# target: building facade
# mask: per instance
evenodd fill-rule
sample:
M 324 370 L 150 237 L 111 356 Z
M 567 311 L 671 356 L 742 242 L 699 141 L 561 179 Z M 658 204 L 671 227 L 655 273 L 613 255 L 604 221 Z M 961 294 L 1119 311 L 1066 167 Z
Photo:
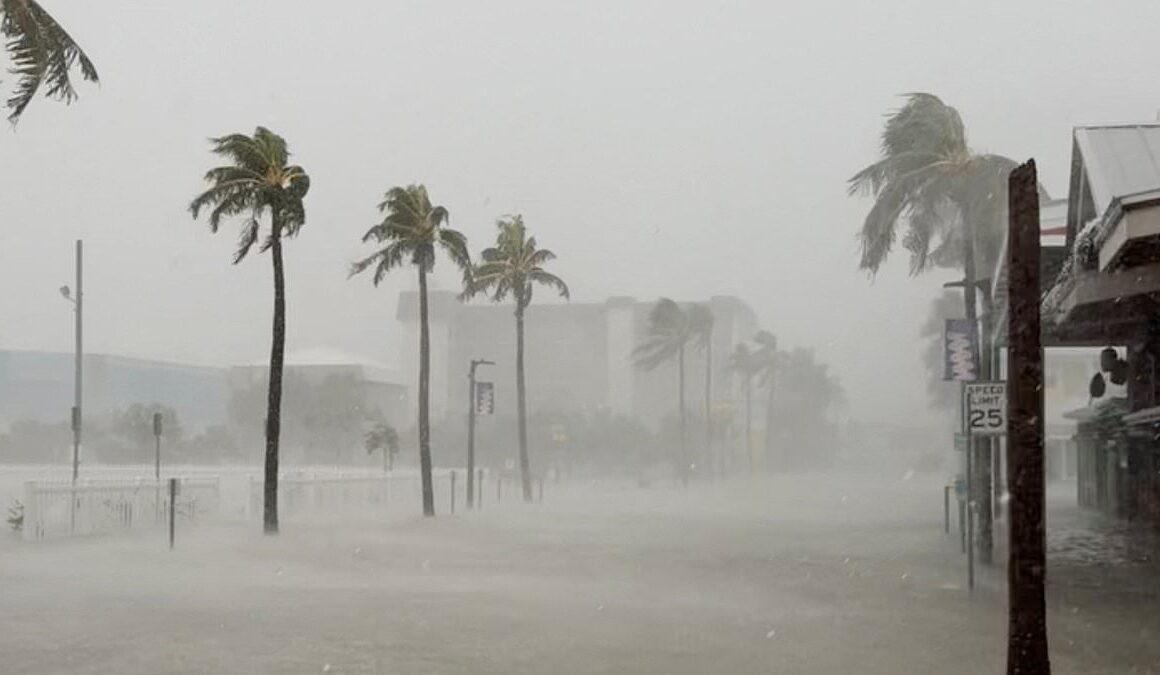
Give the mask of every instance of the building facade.
M 525 362 L 529 411 L 609 412 L 633 416 L 653 424 L 676 412 L 677 366 L 671 362 L 645 373 L 633 365 L 633 349 L 645 338 L 652 303 L 619 296 L 597 303 L 534 304 L 527 308 L 525 318 Z M 516 330 L 513 304 L 461 303 L 452 292 L 430 292 L 429 301 L 431 360 L 431 402 L 433 419 L 466 414 L 468 403 L 468 370 L 471 359 L 488 359 L 497 365 L 478 368 L 477 379 L 494 382 L 497 415 L 515 410 L 516 392 L 515 380 Z M 707 362 L 711 359 L 713 399 L 723 402 L 734 401 L 737 393 L 732 378 L 725 377 L 728 355 L 736 343 L 752 338 L 759 326 L 754 311 L 740 299 L 730 296 L 714 296 L 701 302 L 710 308 L 715 320 L 710 350 L 689 349 L 686 358 L 686 397 L 689 411 L 701 410 L 696 402 L 703 399 Z M 400 360 L 408 387 L 415 387 L 418 379 L 418 298 L 413 291 L 400 294 L 397 315 L 402 334 Z M 409 419 L 414 419 L 417 397 L 411 395 Z

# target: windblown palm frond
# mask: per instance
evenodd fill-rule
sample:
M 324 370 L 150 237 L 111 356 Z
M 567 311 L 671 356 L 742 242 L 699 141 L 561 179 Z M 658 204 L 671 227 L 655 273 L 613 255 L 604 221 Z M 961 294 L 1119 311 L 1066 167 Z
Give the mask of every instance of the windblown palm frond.
M 704 304 L 696 304 L 689 307 L 686 311 L 686 319 L 689 325 L 690 337 L 698 349 L 705 349 L 712 336 L 714 321 L 714 317 L 709 307 Z
M 209 187 L 190 202 L 189 209 L 195 220 L 204 210 L 209 209 L 209 224 L 212 232 L 217 232 L 223 219 L 242 217 L 242 227 L 233 263 L 239 263 L 259 241 L 262 217 L 269 211 L 271 218 L 271 229 L 258 247 L 261 252 L 267 250 L 276 238 L 296 235 L 305 222 L 304 198 L 310 188 L 310 178 L 301 166 L 287 164 L 290 154 L 284 139 L 264 127 L 257 127 L 253 135 L 233 134 L 211 139 L 212 151 L 233 163 L 209 169 L 204 178 Z
M 684 346 L 688 344 L 694 335 L 688 316 L 678 303 L 668 298 L 660 298 L 650 311 L 646 336 L 633 352 L 634 363 L 643 370 L 653 370 L 663 363 L 678 356 Z
M 432 205 L 426 188 L 419 183 L 404 187 L 391 187 L 377 207 L 384 216 L 380 222 L 368 229 L 362 238 L 363 242 L 381 245 L 373 254 L 352 264 L 348 275 L 353 276 L 373 267 L 373 283 L 378 286 L 389 271 L 407 263 L 420 267 L 425 273 L 433 270 L 438 250 L 443 250 L 468 279 L 471 271 L 471 264 L 465 235 L 447 227 L 450 212 L 442 206 Z
M 10 72 L 17 77 L 16 84 L 5 104 L 9 111 L 8 121 L 15 124 L 38 92 L 45 87 L 45 96 L 69 103 L 77 97 L 71 77 L 74 68 L 79 69 L 82 79 L 97 83 L 99 78 L 94 65 L 76 42 L 41 6 L 36 0 L 0 0 L 0 36 L 5 40 L 5 48 L 13 64 Z
M 931 94 L 907 94 L 905 104 L 888 118 L 881 136 L 881 159 L 855 174 L 848 183 L 850 194 L 870 194 L 875 200 L 863 223 L 860 236 L 862 250 L 860 267 L 874 274 L 886 260 L 899 237 L 899 229 L 906 229 L 901 242 L 909 252 L 911 274 L 918 274 L 933 265 L 949 266 L 962 264 L 963 231 L 971 231 L 979 254 L 975 256 L 977 267 L 994 265 L 1000 240 L 1006 202 L 1006 175 L 1016 163 L 1002 156 L 973 154 L 967 144 L 964 126 L 958 112 Z
M 488 294 L 494 302 L 503 302 L 509 295 L 514 298 L 518 311 L 523 311 L 531 302 L 535 285 L 551 286 L 564 299 L 571 297 L 568 287 L 561 278 L 543 269 L 544 264 L 557 258 L 551 250 L 539 248 L 534 237 L 528 237 L 525 222 L 520 214 L 502 217 L 497 222 L 497 236 L 495 246 L 485 249 L 481 255 L 482 262 L 473 269 L 465 284 L 461 297 L 465 299 L 481 294 Z

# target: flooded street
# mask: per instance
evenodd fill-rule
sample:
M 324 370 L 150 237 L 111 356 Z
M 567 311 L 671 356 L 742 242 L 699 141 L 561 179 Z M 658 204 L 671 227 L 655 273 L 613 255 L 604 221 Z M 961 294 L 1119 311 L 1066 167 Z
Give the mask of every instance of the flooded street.
M 537 508 L 485 504 L 484 512 L 426 521 L 411 517 L 348 523 L 287 522 L 281 537 L 256 539 L 253 523 L 202 527 L 180 533 L 176 550 L 169 553 L 159 533 L 5 548 L 0 557 L 0 608 L 7 620 L 0 641 L 11 672 L 131 673 L 633 673 L 976 673 L 1000 671 L 1005 654 L 1003 594 L 985 572 L 973 601 L 964 591 L 964 564 L 955 539 L 942 534 L 940 484 L 927 478 L 879 480 L 818 474 L 689 489 L 609 485 L 559 487 Z M 1059 673 L 1149 673 L 1160 669 L 1160 648 L 1148 648 L 1160 629 L 1153 596 L 1117 594 L 1112 576 L 1085 587 L 1067 566 L 1049 585 L 1053 661 Z M 1108 569 L 1089 559 L 1088 572 Z

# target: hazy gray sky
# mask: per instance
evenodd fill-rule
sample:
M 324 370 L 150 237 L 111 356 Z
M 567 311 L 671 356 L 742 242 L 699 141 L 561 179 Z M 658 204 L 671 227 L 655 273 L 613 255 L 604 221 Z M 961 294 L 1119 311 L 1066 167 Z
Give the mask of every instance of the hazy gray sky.
M 391 363 L 398 362 L 394 315 L 397 291 L 413 283 L 407 270 L 374 290 L 367 279 L 346 280 L 345 272 L 387 186 L 423 181 L 477 250 L 492 237 L 495 217 L 521 211 L 540 240 L 561 255 L 556 268 L 581 302 L 617 295 L 695 299 L 714 293 L 743 296 L 786 345 L 813 345 L 846 383 L 854 416 L 904 422 L 926 413 L 917 331 L 935 288 L 953 272 L 911 280 L 901 255 L 872 282 L 857 270 L 857 231 L 870 202 L 845 195 L 845 178 L 874 158 L 883 114 L 899 104 L 896 94 L 919 90 L 936 93 L 960 110 L 975 148 L 1036 161 L 1051 193 L 1064 195 L 1074 124 L 1153 120 L 1160 102 L 1155 41 L 1160 2 L 882 0 L 878 2 L 381 2 L 44 0 L 98 64 L 103 82 L 70 108 L 37 99 L 16 129 L 0 131 L 0 348 L 71 349 L 71 314 L 56 289 L 72 279 L 72 240 L 86 239 L 87 344 L 94 351 L 215 364 L 260 360 L 268 354 L 272 275 L 266 255 L 230 266 L 236 229 L 212 236 L 184 210 L 210 164 L 206 137 L 265 125 L 285 136 L 313 179 L 306 229 L 288 246 L 289 350 L 329 345 Z

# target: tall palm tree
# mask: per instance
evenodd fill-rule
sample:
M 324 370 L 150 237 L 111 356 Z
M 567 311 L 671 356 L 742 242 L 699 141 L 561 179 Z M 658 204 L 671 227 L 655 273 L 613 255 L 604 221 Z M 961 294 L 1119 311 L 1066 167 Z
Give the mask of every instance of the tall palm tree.
M 373 283 L 377 286 L 388 272 L 407 263 L 414 265 L 418 272 L 420 313 L 419 424 L 419 446 L 424 516 L 435 515 L 430 446 L 429 396 L 430 354 L 428 316 L 427 275 L 433 271 L 437 250 L 442 250 L 463 273 L 465 285 L 470 282 L 471 266 L 466 237 L 461 233 L 448 227 L 449 211 L 442 206 L 432 205 L 426 187 L 414 184 L 406 187 L 391 187 L 378 207 L 384 218 L 380 223 L 371 227 L 362 238 L 363 243 L 372 242 L 381 247 L 373 254 L 353 264 L 349 273 L 351 277 L 374 266 Z
M 46 87 L 46 96 L 69 103 L 77 97 L 70 73 L 78 67 L 83 80 L 98 83 L 98 74 L 93 64 L 77 43 L 41 6 L 36 0 L 0 0 L 0 35 L 12 64 L 11 73 L 17 77 L 16 86 L 5 103 L 9 113 L 8 120 L 14 125 L 41 88 Z
M 703 304 L 690 306 L 686 313 L 694 338 L 696 346 L 704 351 L 705 359 L 704 408 L 705 422 L 705 460 L 712 465 L 713 461 L 712 389 L 713 363 L 712 340 L 714 324 L 714 317 L 709 307 Z
M 752 443 L 752 391 L 754 378 L 760 373 L 761 364 L 756 353 L 745 343 L 738 343 L 729 357 L 729 369 L 742 377 L 742 390 L 745 408 L 745 446 L 749 472 L 752 476 L 754 466 L 754 461 Z
M 929 93 L 908 94 L 904 105 L 887 119 L 881 138 L 881 158 L 849 179 L 849 193 L 869 193 L 875 202 L 865 218 L 861 232 L 862 253 L 860 267 L 874 274 L 888 257 L 901 228 L 906 227 L 902 245 L 910 252 L 912 275 L 932 267 L 962 266 L 965 317 L 973 323 L 976 319 L 976 290 L 980 270 L 988 271 L 994 268 L 1006 223 L 1007 176 L 1017 163 L 1000 155 L 974 153 L 967 144 L 965 129 L 958 111 Z M 980 560 L 991 561 L 991 499 L 980 499 Z M 978 495 L 990 494 L 990 464 L 984 461 L 988 440 L 981 439 L 974 450 L 979 458 Z M 977 351 L 974 356 L 982 379 L 990 378 L 990 358 L 983 359 Z
M 755 335 L 753 341 L 758 346 L 753 355 L 755 361 L 754 366 L 757 372 L 758 385 L 766 389 L 765 424 L 765 448 L 767 460 L 773 465 L 773 458 L 776 444 L 774 440 L 775 412 L 774 404 L 778 370 L 780 361 L 777 340 L 773 333 L 763 329 Z
M 486 249 L 481 253 L 482 261 L 474 270 L 471 279 L 464 292 L 464 297 L 470 297 L 478 293 L 489 292 L 494 302 L 503 302 L 510 294 L 515 302 L 516 334 L 517 338 L 516 357 L 517 400 L 519 454 L 524 502 L 531 502 L 533 497 L 527 445 L 527 423 L 524 348 L 524 330 L 525 312 L 532 299 L 534 286 L 538 284 L 552 287 L 565 299 L 569 299 L 569 289 L 563 280 L 543 269 L 544 264 L 557 258 L 551 250 L 538 248 L 536 238 L 528 236 L 522 216 L 518 214 L 504 217 L 497 221 L 497 236 L 495 246 Z
M 305 223 L 304 198 L 310 186 L 310 179 L 301 166 L 288 164 L 290 155 L 284 139 L 264 127 L 258 127 L 252 136 L 234 134 L 211 139 L 212 152 L 229 160 L 229 164 L 210 169 L 204 176 L 209 187 L 191 202 L 189 209 L 195 219 L 208 207 L 210 230 L 216 233 L 223 218 L 239 217 L 243 224 L 233 262 L 238 264 L 260 240 L 259 252 L 271 251 L 274 277 L 274 310 L 267 404 L 263 523 L 266 534 L 276 534 L 278 530 L 277 494 L 284 349 L 285 345 L 285 286 L 282 247 L 283 238 L 296 236 Z M 269 230 L 261 237 L 261 222 L 268 213 L 270 222 Z
M 678 367 L 678 393 L 681 473 L 682 483 L 687 485 L 689 474 L 689 461 L 687 445 L 687 413 L 685 401 L 685 353 L 690 342 L 695 339 L 697 333 L 686 312 L 675 302 L 668 298 L 660 298 L 650 311 L 646 338 L 633 350 L 635 365 L 645 371 L 650 371 L 669 361 L 676 360 Z

